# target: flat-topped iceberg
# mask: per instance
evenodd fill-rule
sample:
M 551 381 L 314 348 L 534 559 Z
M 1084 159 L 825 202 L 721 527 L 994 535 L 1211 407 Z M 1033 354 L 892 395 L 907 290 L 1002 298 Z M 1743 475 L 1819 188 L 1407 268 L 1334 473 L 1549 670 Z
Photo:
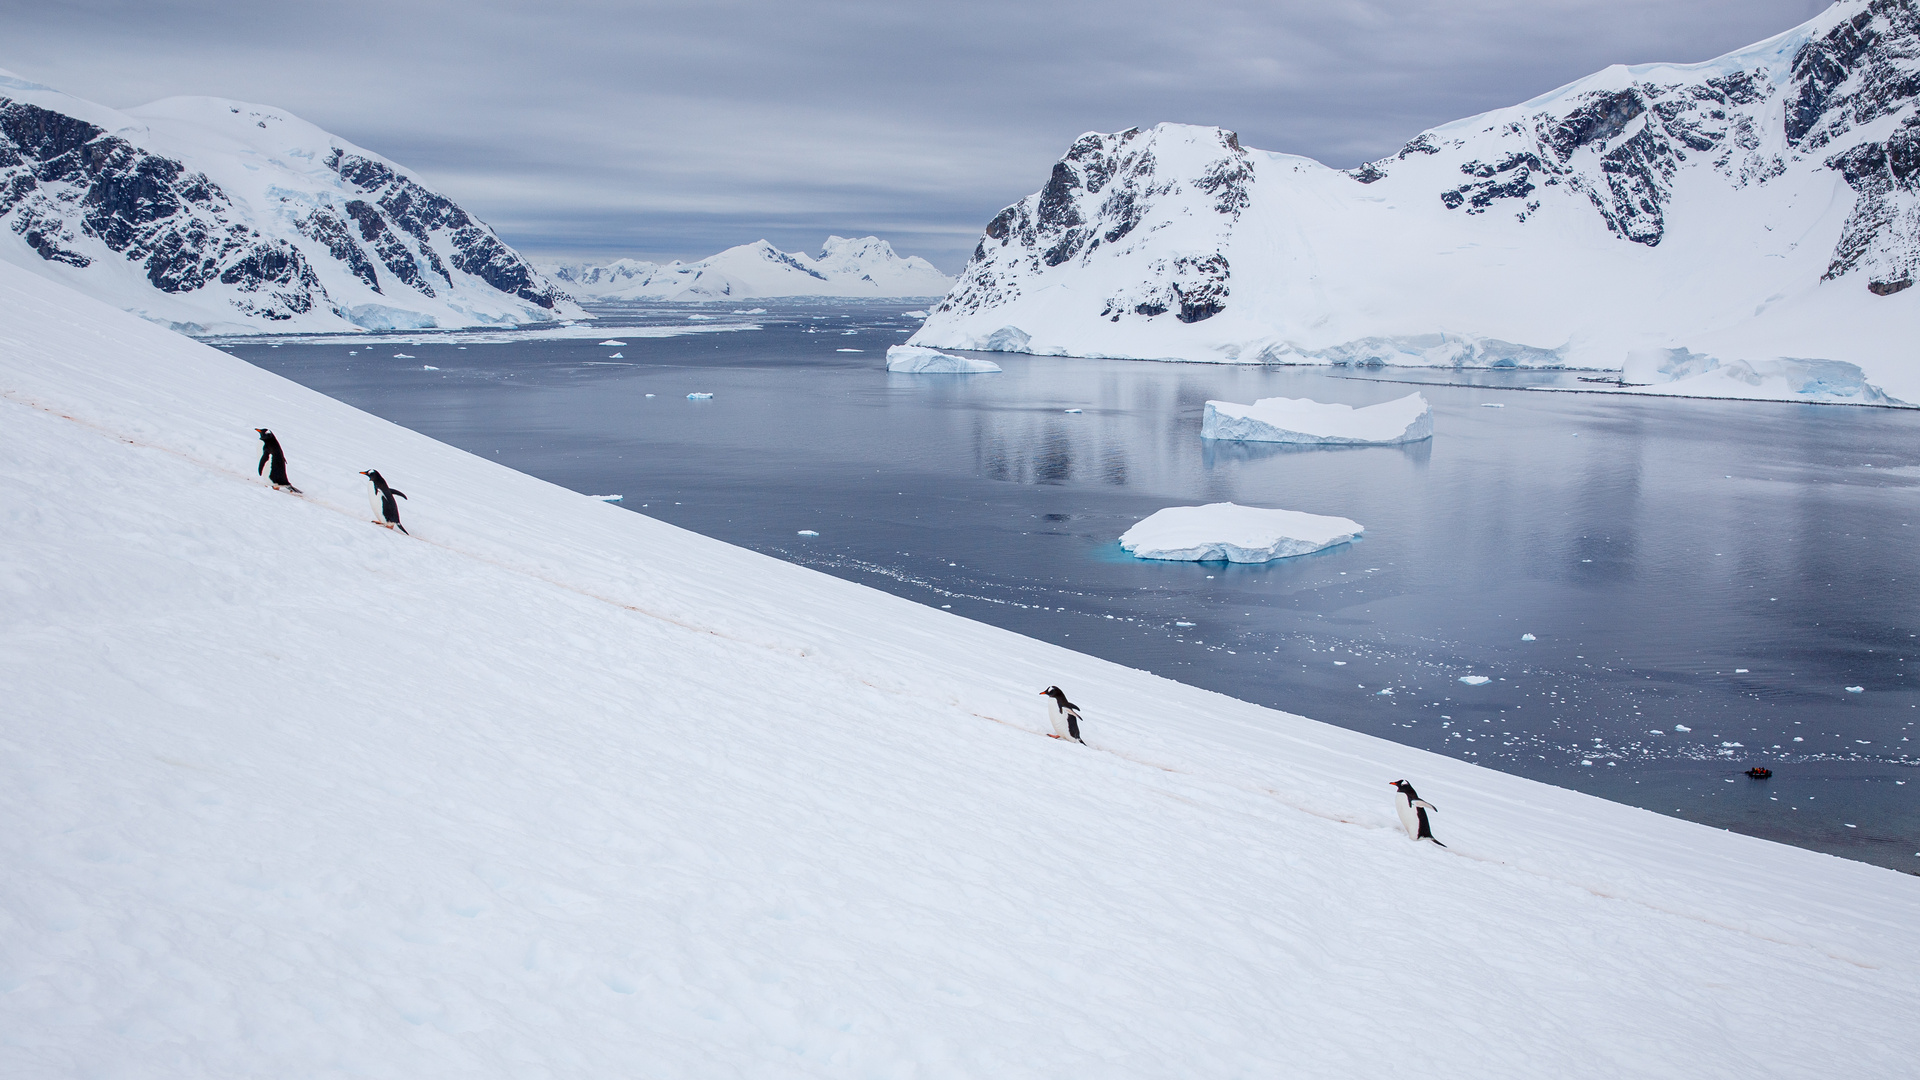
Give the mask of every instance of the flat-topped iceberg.
M 1398 444 L 1432 438 L 1431 406 L 1420 392 L 1416 392 L 1400 399 L 1357 409 L 1344 404 L 1318 402 L 1310 399 L 1266 398 L 1249 405 L 1210 400 L 1206 403 L 1202 432 L 1204 439 L 1284 443 L 1344 444 Z
M 1249 507 L 1230 503 L 1164 508 L 1136 524 L 1120 538 L 1121 547 L 1136 558 L 1175 561 L 1219 561 L 1257 563 L 1307 554 L 1354 540 L 1363 532 L 1363 526 L 1349 519 L 1287 510 Z
M 929 348 L 907 345 L 894 345 L 887 350 L 887 371 L 899 373 L 936 374 L 980 373 L 995 373 L 1003 371 L 997 364 L 989 361 L 947 354 Z

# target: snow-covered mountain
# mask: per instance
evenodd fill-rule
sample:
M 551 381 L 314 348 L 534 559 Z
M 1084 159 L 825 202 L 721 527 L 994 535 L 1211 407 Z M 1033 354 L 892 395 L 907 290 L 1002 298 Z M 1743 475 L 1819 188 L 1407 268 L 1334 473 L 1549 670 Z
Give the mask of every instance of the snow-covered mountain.
M 852 239 L 830 236 L 817 255 L 783 252 L 764 240 L 734 247 L 699 261 L 661 264 L 624 259 L 605 264 L 575 263 L 542 264 L 544 269 L 577 296 L 591 299 L 697 301 L 810 296 L 855 297 L 927 297 L 945 295 L 955 282 L 922 258 L 898 256 L 887 242 L 876 237 Z
M 177 96 L 121 113 L 0 71 L 0 257 L 157 322 L 191 333 L 424 328 L 538 322 L 584 314 L 570 298 L 474 217 L 395 164 L 278 109 L 215 98 Z
M 1162 1078 L 1418 1076 L 1422 1080 L 1651 1077 L 1891 1077 L 1909 1075 L 1920 1048 L 1920 878 L 1668 818 L 1212 694 L 728 545 L 549 484 L 429 439 L 4 264 L 0 268 L 0 963 L 0 1075 L 12 1080 L 353 1075 L 421 1080 L 564 1076 Z M 1406 837 L 1387 784 L 1405 776 L 1433 806 L 1441 848 Z M 1085 709 L 1084 747 L 1050 739 L 1039 688 L 1058 683 Z M 405 490 L 406 536 L 369 524 L 363 468 Z M 276 430 L 303 496 L 274 491 L 256 474 L 256 426 Z
M 1704 392 L 1920 403 L 1920 290 L 1909 290 L 1920 267 L 1920 18 L 1915 0 L 1843 0 L 1803 26 L 1707 63 L 1614 67 L 1528 102 L 1426 131 L 1392 156 L 1346 172 L 1304 158 L 1243 148 L 1227 130 L 1173 125 L 1081 137 L 1057 164 L 1044 188 L 994 217 L 958 284 L 912 341 L 915 345 L 1083 355 L 1249 362 L 1625 367 L 1631 379 Z

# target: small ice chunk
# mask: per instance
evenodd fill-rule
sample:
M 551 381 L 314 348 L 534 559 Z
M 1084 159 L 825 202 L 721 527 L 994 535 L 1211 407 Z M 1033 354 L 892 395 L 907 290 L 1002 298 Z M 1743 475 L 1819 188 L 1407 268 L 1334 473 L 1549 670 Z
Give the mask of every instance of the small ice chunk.
M 797 535 L 805 537 L 816 537 L 820 535 L 816 530 L 799 530 Z
M 928 318 L 929 312 L 925 310 L 915 310 L 902 313 L 904 317 L 917 318 Z
M 1464 684 L 1476 686 L 1485 684 L 1491 681 L 1490 677 L 1479 675 L 1466 675 L 1458 678 L 1458 681 Z
M 1581 766 L 1590 766 L 1594 763 L 1589 759 L 1581 759 Z
M 652 393 L 648 393 L 644 396 L 647 398 L 654 398 L 656 395 Z
M 1335 660 L 1333 663 L 1336 666 L 1346 666 L 1348 662 Z
M 617 494 L 610 495 L 599 495 L 590 497 L 600 501 L 612 503 L 623 501 L 623 495 Z
M 1743 748 L 1743 743 L 1732 741 L 1723 741 L 1720 745 L 1724 748 Z
M 1537 640 L 1535 635 L 1531 633 L 1523 633 L 1520 639 L 1524 642 L 1529 642 Z
M 1377 696 L 1392 696 L 1394 692 L 1390 687 L 1377 692 Z
M 693 392 L 686 395 L 688 400 L 708 400 L 712 399 L 714 395 L 710 392 Z
M 702 314 L 692 314 L 687 317 L 689 321 L 713 321 L 716 317 Z
M 1864 693 L 1864 687 L 1856 685 L 1854 686 L 1848 686 L 1844 689 L 1849 693 Z
M 1247 405 L 1211 400 L 1206 403 L 1201 436 L 1209 440 L 1323 444 L 1391 444 L 1421 441 L 1432 437 L 1431 407 L 1422 394 L 1416 392 L 1399 399 L 1357 409 L 1345 404 L 1317 402 L 1311 399 L 1269 398 Z
M 1749 673 L 1749 669 L 1745 668 L 1736 668 L 1735 671 L 1736 674 L 1742 674 Z
M 1137 558 L 1170 561 L 1223 561 L 1251 564 L 1306 554 L 1355 540 L 1364 528 L 1350 519 L 1277 509 L 1246 507 L 1229 502 L 1162 509 L 1137 523 L 1120 538 L 1120 547 Z
M 623 341 L 609 339 L 598 343 L 604 347 L 623 347 L 626 343 Z
M 431 365 L 423 365 L 423 370 L 428 371 L 435 371 L 440 370 L 439 368 Z
M 1079 408 L 1068 408 L 1063 411 L 1067 414 L 1083 414 L 1083 409 Z
M 1192 627 L 1196 625 L 1195 623 L 1188 621 L 1176 621 L 1175 624 L 1178 627 Z
M 762 308 L 756 308 L 752 309 L 735 309 L 730 313 L 740 315 L 751 315 L 766 314 L 768 309 Z
M 609 359 L 624 359 L 623 353 L 617 352 L 609 355 Z
M 1000 366 L 990 361 L 953 355 L 918 346 L 908 345 L 895 345 L 887 349 L 887 369 L 894 373 L 927 374 L 993 373 L 1002 372 Z
M 396 353 L 392 358 L 401 359 L 412 359 L 417 358 L 412 355 L 403 353 Z
M 1653 735 L 1663 735 L 1666 733 L 1660 729 L 1653 729 L 1648 732 L 1648 734 Z
M 836 352 L 843 353 L 861 353 L 865 350 L 852 348 L 841 348 L 836 350 Z
M 1683 733 L 1687 733 L 1692 730 L 1690 727 L 1682 724 L 1674 724 L 1674 730 Z

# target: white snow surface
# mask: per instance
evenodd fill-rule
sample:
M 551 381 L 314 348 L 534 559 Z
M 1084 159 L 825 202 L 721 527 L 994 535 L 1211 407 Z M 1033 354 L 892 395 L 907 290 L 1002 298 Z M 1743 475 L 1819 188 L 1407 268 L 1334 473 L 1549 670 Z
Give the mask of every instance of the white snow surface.
M 1646 350 L 1699 358 L 1680 372 L 1646 365 L 1644 381 L 1665 393 L 1864 403 L 1920 403 L 1920 359 L 1912 346 L 1920 299 L 1920 190 L 1899 166 L 1920 142 L 1920 21 L 1911 2 L 1842 0 L 1793 31 L 1704 63 L 1614 66 L 1530 101 L 1425 131 L 1394 156 L 1345 172 L 1302 157 L 1245 148 L 1225 129 L 1174 124 L 1082 136 L 1060 161 L 1049 184 L 996 216 L 955 288 L 909 342 L 930 347 L 1212 362 L 1619 369 Z
M 0 1074 L 11 1078 L 664 1076 L 1178 1077 L 1415 1075 L 1428 1078 L 1896 1076 L 1920 1052 L 1920 879 L 1627 808 L 1184 686 L 704 538 L 447 447 L 11 267 L 0 272 Z M 1386 784 L 1404 776 L 1432 803 L 1445 850 L 1404 837 Z M 1056 683 L 1083 707 L 1094 749 L 1049 740 L 1039 689 Z M 406 537 L 368 523 L 363 468 L 408 491 Z M 255 473 L 257 425 L 277 431 L 305 497 L 272 491 Z
M 998 364 L 977 358 L 957 356 L 917 346 L 895 345 L 887 349 L 887 370 L 894 373 L 935 374 L 997 373 L 1003 370 Z
M 71 209 L 103 188 L 47 184 L 0 227 L 0 258 L 151 320 L 195 335 L 338 330 L 405 330 L 524 324 L 590 316 L 489 230 L 449 202 L 449 213 L 434 217 L 423 204 L 439 197 L 411 171 L 278 108 L 213 97 L 175 97 L 119 112 L 0 70 L 0 99 L 55 112 L 94 125 L 133 148 L 185 167 L 177 182 L 190 196 L 166 192 L 163 199 L 183 207 L 172 216 L 203 215 L 196 225 L 183 222 L 172 238 L 238 229 L 243 240 L 223 255 L 214 242 L 207 255 L 221 270 L 244 274 L 249 267 L 221 262 L 251 257 L 252 244 L 272 258 L 297 258 L 313 277 L 301 281 L 297 267 L 278 282 L 231 284 L 224 273 L 196 288 L 171 293 L 155 287 L 137 245 L 115 247 L 73 218 Z M 549 295 L 550 307 L 490 284 L 475 272 L 486 263 L 529 273 L 524 293 Z M 382 192 L 399 192 L 410 210 L 434 218 L 418 237 L 406 234 L 398 223 L 404 216 L 382 204 Z M 361 159 L 386 177 L 371 187 L 357 186 L 329 161 Z M 31 231 L 50 235 L 73 256 L 68 262 L 44 257 L 25 237 Z M 199 191 L 196 179 L 208 180 L 218 191 Z M 478 252 L 478 261 L 463 261 L 461 251 Z M 396 271 L 414 276 L 420 285 L 401 280 Z
M 955 282 L 921 257 L 897 255 L 886 240 L 871 236 L 854 239 L 830 236 L 817 254 L 783 252 L 765 240 L 739 245 L 693 263 L 676 261 L 665 264 L 623 259 L 607 263 L 546 263 L 544 269 L 578 297 L 603 300 L 719 301 L 754 297 L 912 297 L 944 295 Z
M 1432 438 L 1433 432 L 1431 407 L 1422 394 L 1416 392 L 1405 397 L 1357 409 L 1342 403 L 1324 403 L 1304 398 L 1266 398 L 1249 405 L 1213 400 L 1206 401 L 1202 429 L 1203 439 L 1287 443 L 1355 444 L 1399 444 Z
M 1281 509 L 1250 507 L 1229 503 L 1163 508 L 1133 526 L 1119 538 L 1122 548 L 1137 558 L 1174 561 L 1218 561 L 1258 563 L 1307 554 L 1352 541 L 1364 531 L 1362 525 L 1349 519 Z

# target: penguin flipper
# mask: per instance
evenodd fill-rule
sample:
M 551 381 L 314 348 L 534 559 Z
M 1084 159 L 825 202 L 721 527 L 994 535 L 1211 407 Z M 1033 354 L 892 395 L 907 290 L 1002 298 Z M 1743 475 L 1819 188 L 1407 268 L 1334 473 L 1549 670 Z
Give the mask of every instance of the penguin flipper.
M 393 496 L 404 499 L 408 497 L 404 493 L 396 489 L 388 489 Z

